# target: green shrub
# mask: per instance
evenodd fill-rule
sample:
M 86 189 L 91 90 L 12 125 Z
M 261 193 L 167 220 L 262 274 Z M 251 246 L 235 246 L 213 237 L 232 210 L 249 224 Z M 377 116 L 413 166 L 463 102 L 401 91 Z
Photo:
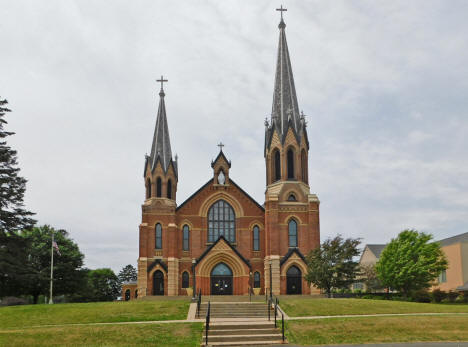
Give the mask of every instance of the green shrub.
M 432 294 L 432 300 L 437 303 L 439 303 L 448 296 L 446 292 L 439 289 L 434 289 L 436 290 L 433 290 L 431 294 Z
M 456 299 L 459 295 L 459 293 L 453 291 L 449 291 L 447 295 L 447 298 L 450 300 L 448 301 L 454 303 Z
M 425 303 L 430 303 L 432 298 L 430 294 L 427 290 L 418 290 L 420 291 L 416 291 L 411 294 L 411 298 L 416 302 Z

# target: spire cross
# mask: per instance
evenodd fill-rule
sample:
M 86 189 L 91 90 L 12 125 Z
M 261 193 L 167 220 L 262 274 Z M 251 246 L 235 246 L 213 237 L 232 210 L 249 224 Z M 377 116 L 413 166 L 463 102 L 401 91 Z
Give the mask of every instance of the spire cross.
M 168 80 L 163 78 L 163 75 L 161 75 L 161 79 L 156 80 L 156 81 L 161 83 L 161 90 L 163 90 L 163 84 L 164 82 L 168 82 Z
M 276 10 L 276 11 L 280 11 L 281 16 L 281 20 L 283 20 L 283 12 L 287 11 L 287 9 L 285 8 L 283 8 L 282 4 L 279 9 L 278 7 Z
M 216 146 L 220 147 L 220 151 L 222 151 L 222 147 L 226 146 L 221 142 Z

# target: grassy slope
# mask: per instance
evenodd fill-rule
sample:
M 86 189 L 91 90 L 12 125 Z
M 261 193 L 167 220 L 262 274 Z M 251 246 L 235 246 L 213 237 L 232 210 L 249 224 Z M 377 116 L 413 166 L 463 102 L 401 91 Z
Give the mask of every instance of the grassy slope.
M 189 305 L 188 301 L 173 300 L 175 301 L 141 301 L 86 303 L 47 305 L 31 305 L 7 307 L 0 308 L 0 329 L 7 328 L 15 328 L 54 324 L 83 323 L 108 322 L 142 321 L 161 320 L 173 320 L 186 319 Z
M 94 346 L 143 346 L 176 347 L 200 346 L 203 326 L 202 323 L 186 323 L 178 324 L 145 324 L 131 325 L 87 326 L 54 327 L 42 328 L 22 329 L 0 330 L 0 346 L 75 346 L 79 345 Z
M 455 313 L 463 312 L 468 313 L 468 304 L 445 304 L 419 303 L 383 300 L 355 299 L 320 299 L 298 298 L 285 298 L 280 301 L 280 305 L 290 317 L 294 317 L 338 315 L 361 314 L 406 313 L 436 313 L 440 312 Z
M 411 317 L 384 317 L 336 318 L 315 320 L 289 321 L 287 325 L 287 336 L 290 343 L 303 345 L 322 344 L 351 344 L 374 343 L 385 343 L 429 341 L 468 341 L 468 316 L 449 316 L 439 317 L 413 316 Z

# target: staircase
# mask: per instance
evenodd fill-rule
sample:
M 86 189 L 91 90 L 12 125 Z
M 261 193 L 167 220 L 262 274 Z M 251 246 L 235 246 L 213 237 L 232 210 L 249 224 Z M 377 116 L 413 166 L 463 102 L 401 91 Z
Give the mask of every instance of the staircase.
M 276 328 L 274 324 L 274 311 L 271 309 L 271 321 L 268 321 L 268 309 L 266 303 L 246 303 L 234 302 L 230 303 L 226 302 L 221 303 L 211 302 L 211 318 L 210 327 L 208 333 L 208 346 L 214 347 L 219 346 L 249 346 L 272 345 L 283 343 L 281 330 Z M 202 304 L 199 318 L 206 317 L 207 304 Z M 207 346 L 204 331 L 203 340 L 201 346 Z M 277 327 L 281 327 L 281 322 L 279 319 Z

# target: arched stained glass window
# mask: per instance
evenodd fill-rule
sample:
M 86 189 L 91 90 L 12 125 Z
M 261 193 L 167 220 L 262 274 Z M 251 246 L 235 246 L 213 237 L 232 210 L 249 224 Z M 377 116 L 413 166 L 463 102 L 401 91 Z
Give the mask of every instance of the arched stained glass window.
M 228 266 L 224 263 L 220 263 L 214 267 L 211 273 L 211 276 L 231 276 L 233 275 L 232 271 L 229 266 Z
M 168 199 L 172 199 L 172 183 L 171 179 L 169 179 L 167 185 L 167 197 Z
M 230 242 L 235 242 L 235 214 L 233 209 L 227 202 L 223 200 L 219 200 L 211 206 L 208 212 L 208 242 L 213 242 L 217 241 L 220 236 L 224 236 L 224 238 Z
M 188 288 L 189 286 L 189 276 L 188 272 L 184 271 L 186 272 L 183 272 L 182 277 L 182 288 Z
M 162 228 L 161 224 L 157 223 L 155 227 L 155 249 L 162 249 Z
M 254 226 L 253 231 L 253 250 L 255 251 L 259 251 L 260 249 L 260 231 L 258 226 Z
M 290 148 L 287 152 L 287 177 L 288 179 L 292 179 L 295 177 L 294 174 L 294 151 L 291 149 Z
M 293 219 L 289 221 L 288 226 L 289 246 L 290 247 L 298 247 L 297 228 L 297 222 Z
M 162 195 L 162 186 L 161 188 L 162 184 L 161 179 L 162 178 L 158 177 L 156 183 L 156 197 L 161 197 Z
M 254 282 L 253 287 L 255 288 L 259 288 L 261 287 L 260 280 L 260 274 L 259 272 L 255 272 L 254 275 Z
M 189 249 L 189 227 L 188 225 L 184 225 L 183 228 L 183 249 L 184 251 L 188 251 Z

